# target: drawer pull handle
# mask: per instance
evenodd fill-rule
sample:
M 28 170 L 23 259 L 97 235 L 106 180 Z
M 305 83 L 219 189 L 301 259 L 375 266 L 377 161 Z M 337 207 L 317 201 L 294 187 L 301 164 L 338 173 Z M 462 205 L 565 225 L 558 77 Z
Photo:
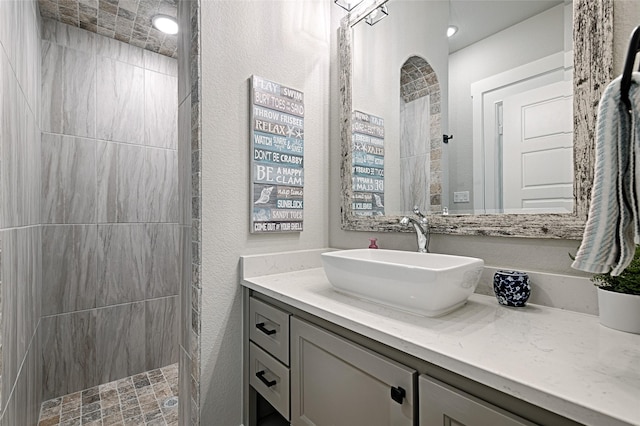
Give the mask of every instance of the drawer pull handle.
M 265 380 L 264 374 L 265 376 L 265 371 L 263 370 L 258 372 L 257 371 L 256 375 L 267 387 L 271 387 L 275 385 L 276 385 L 277 381 L 275 380 L 270 381 L 266 379 Z
M 263 322 L 256 324 L 256 328 L 257 328 L 261 331 L 267 335 L 272 335 L 276 333 L 276 331 L 275 329 L 271 330 L 269 330 L 265 327 L 265 323 Z
M 406 396 L 406 391 L 401 387 L 393 387 L 392 385 L 391 390 L 391 398 L 396 402 L 399 404 L 403 404 L 403 400 Z

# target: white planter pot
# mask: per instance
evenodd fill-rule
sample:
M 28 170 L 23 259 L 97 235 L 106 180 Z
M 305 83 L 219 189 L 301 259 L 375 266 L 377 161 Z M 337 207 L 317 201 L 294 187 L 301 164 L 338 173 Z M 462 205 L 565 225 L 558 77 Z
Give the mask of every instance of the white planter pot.
M 633 333 L 640 334 L 640 296 L 613 292 L 598 288 L 599 319 L 601 324 L 607 327 L 622 331 Z

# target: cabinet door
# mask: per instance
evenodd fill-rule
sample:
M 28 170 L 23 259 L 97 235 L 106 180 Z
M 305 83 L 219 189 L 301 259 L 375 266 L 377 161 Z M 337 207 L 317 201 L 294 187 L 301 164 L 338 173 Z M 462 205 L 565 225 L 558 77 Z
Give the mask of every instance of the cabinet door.
M 413 425 L 415 406 L 414 393 L 415 371 L 326 331 L 293 317 L 291 323 L 291 425 L 342 426 L 390 426 Z
M 534 424 L 498 407 L 492 405 L 428 376 L 421 375 L 419 379 L 419 408 L 420 426 L 535 426 Z

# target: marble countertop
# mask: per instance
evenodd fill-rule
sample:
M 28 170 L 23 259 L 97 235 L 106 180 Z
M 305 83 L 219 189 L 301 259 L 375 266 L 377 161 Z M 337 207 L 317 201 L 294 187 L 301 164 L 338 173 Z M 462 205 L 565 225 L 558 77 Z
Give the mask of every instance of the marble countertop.
M 508 308 L 500 306 L 494 297 L 473 294 L 465 306 L 441 318 L 426 318 L 395 310 L 336 292 L 329 283 L 322 268 L 312 268 L 284 272 L 271 270 L 262 275 L 244 273 L 242 285 L 404 352 L 561 415 L 587 425 L 640 425 L 640 336 L 609 329 L 600 325 L 596 316 L 530 304 L 524 308 Z

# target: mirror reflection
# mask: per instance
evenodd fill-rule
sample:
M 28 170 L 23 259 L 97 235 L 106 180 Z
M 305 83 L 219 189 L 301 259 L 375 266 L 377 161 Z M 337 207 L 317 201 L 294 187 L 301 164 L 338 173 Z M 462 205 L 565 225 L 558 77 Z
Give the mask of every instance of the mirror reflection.
M 572 4 L 566 1 L 420 1 L 390 0 L 386 4 L 389 15 L 372 26 L 362 22 L 352 27 L 353 84 L 352 89 L 353 175 L 353 213 L 359 216 L 408 214 L 416 205 L 424 212 L 441 214 L 528 213 L 573 213 L 572 84 L 573 73 Z M 363 123 L 368 130 L 378 127 L 378 137 L 357 130 Z M 384 150 L 367 151 L 367 144 L 383 144 Z M 447 27 L 456 26 L 459 30 L 448 39 Z M 445 143 L 442 135 L 454 136 Z

